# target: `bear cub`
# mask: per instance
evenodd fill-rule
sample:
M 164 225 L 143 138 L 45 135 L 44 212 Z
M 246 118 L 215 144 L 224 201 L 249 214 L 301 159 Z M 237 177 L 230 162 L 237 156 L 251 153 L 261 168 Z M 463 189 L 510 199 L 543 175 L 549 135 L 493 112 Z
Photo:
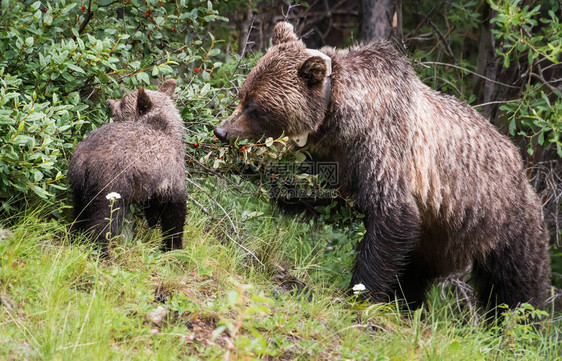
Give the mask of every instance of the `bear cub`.
M 358 247 L 350 285 L 363 284 L 366 288 L 366 296 L 377 302 L 400 297 L 416 308 L 424 301 L 425 293 L 433 281 L 472 266 L 472 276 L 482 308 L 502 303 L 512 307 L 527 301 L 537 307 L 541 307 L 549 284 L 548 237 L 539 200 L 526 178 L 522 160 L 515 146 L 469 105 L 453 97 L 434 91 L 419 80 L 407 59 L 386 42 L 377 42 L 341 49 L 326 47 L 319 50 L 307 49 L 288 22 L 280 22 L 274 28 L 273 45 L 250 72 L 239 92 L 239 104 L 231 116 L 214 133 L 221 139 L 289 136 L 300 147 L 306 146 L 311 153 L 338 163 L 340 192 L 353 197 L 359 210 L 365 214 L 366 232 Z
M 141 89 L 124 95 L 122 99 L 108 101 L 115 122 L 104 125 L 91 133 L 77 145 L 69 165 L 68 178 L 74 197 L 75 227 L 79 230 L 92 233 L 102 247 L 103 252 L 107 252 L 107 236 L 113 237 L 120 234 L 131 203 L 143 206 L 149 226 L 154 227 L 159 221 L 164 235 L 163 250 L 182 249 L 182 236 L 186 215 L 185 152 L 183 142 L 183 125 L 181 117 L 173 99 L 176 83 L 174 79 L 167 79 L 157 91 Z

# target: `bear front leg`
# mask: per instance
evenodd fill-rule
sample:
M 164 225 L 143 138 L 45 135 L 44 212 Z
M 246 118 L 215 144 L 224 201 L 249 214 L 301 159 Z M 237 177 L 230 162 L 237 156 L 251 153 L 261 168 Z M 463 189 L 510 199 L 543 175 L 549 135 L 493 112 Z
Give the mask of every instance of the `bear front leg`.
M 388 302 L 394 297 L 398 286 L 398 280 L 407 267 L 411 253 L 418 243 L 421 223 L 417 207 L 413 204 L 404 203 L 385 206 L 383 202 L 367 210 L 367 216 L 365 220 L 366 234 L 358 245 L 356 258 L 351 283 L 351 287 L 358 284 L 363 284 L 366 288 L 364 296 L 375 302 Z M 405 290 L 404 294 L 408 294 L 408 290 Z

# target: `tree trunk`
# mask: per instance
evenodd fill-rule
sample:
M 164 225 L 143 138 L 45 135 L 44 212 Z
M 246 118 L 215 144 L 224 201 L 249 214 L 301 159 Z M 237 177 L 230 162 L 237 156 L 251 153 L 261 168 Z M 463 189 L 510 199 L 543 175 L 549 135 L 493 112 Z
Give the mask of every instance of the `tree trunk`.
M 478 104 L 488 104 L 483 106 L 481 112 L 485 117 L 493 122 L 497 117 L 498 105 L 491 102 L 498 100 L 498 90 L 496 84 L 491 81 L 497 80 L 498 76 L 498 67 L 501 62 L 495 50 L 495 44 L 493 35 L 491 31 L 491 27 L 490 20 L 493 16 L 492 9 L 486 4 L 482 14 L 484 20 L 481 25 L 479 39 L 479 46 L 477 64 L 477 73 L 482 75 L 490 80 L 485 80 L 481 78 L 477 79 L 474 90 L 475 94 L 478 94 Z
M 251 28 L 253 21 L 253 16 L 252 7 L 248 6 L 245 13 L 239 14 L 239 18 L 235 22 L 237 28 L 238 38 L 238 51 L 239 55 L 243 55 L 244 51 L 246 51 L 248 38 L 248 33 L 252 30 Z
M 378 39 L 392 39 L 402 42 L 402 7 L 401 0 L 361 0 L 361 4 L 362 8 L 361 13 L 362 15 L 360 31 L 360 37 L 363 42 L 369 42 Z

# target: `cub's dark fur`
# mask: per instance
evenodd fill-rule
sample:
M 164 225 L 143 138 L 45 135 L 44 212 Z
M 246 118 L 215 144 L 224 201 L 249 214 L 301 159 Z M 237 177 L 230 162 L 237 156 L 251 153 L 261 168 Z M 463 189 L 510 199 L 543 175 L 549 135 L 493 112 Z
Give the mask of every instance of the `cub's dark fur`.
M 178 249 L 182 247 L 182 235 L 186 214 L 186 197 L 184 147 L 182 138 L 183 134 L 183 122 L 172 97 L 176 86 L 175 80 L 169 79 L 162 84 L 157 92 L 141 88 L 137 91 L 126 94 L 122 99 L 108 101 L 116 122 L 104 125 L 93 132 L 84 140 L 77 145 L 69 166 L 68 177 L 74 195 L 75 225 L 79 230 L 91 232 L 105 248 L 107 241 L 106 233 L 112 237 L 119 234 L 130 204 L 143 204 L 149 225 L 154 227 L 160 220 L 162 229 L 166 237 L 163 245 L 165 250 Z M 121 198 L 116 200 L 112 207 L 119 209 L 110 216 L 110 201 L 105 197 L 112 192 L 118 193 Z
M 521 158 L 515 146 L 478 113 L 465 103 L 430 89 L 419 80 L 408 61 L 387 43 L 378 42 L 345 49 L 323 48 L 320 52 L 307 49 L 288 23 L 282 22 L 275 27 L 273 45 L 249 74 L 239 93 L 240 103 L 230 118 L 214 131 L 222 139 L 286 135 L 307 146 L 314 153 L 338 163 L 342 192 L 353 195 L 357 206 L 365 213 L 366 234 L 358 246 L 351 285 L 363 283 L 371 300 L 384 302 L 397 295 L 417 306 L 422 302 L 428 286 L 436 279 L 472 266 L 472 273 L 482 305 L 504 303 L 512 307 L 524 301 L 541 307 L 549 283 L 548 240 L 539 199 L 526 178 Z

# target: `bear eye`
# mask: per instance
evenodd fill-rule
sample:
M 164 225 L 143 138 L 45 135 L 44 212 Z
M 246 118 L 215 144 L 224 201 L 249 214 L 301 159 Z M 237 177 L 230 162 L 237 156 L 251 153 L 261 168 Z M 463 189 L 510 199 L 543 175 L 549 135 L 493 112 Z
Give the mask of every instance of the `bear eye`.
M 261 115 L 261 110 L 257 105 L 253 104 L 252 104 L 248 106 L 247 106 L 245 110 L 248 116 L 256 118 L 259 118 L 260 113 Z

